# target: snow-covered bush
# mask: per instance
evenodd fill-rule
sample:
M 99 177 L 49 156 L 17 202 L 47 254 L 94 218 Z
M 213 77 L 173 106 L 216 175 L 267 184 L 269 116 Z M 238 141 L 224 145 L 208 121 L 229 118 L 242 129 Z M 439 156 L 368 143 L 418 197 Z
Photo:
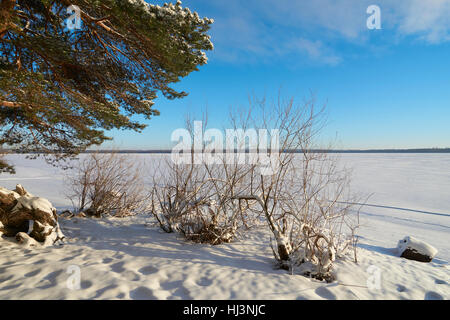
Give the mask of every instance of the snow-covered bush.
M 238 199 L 255 200 L 258 204 L 261 211 L 274 238 L 272 246 L 273 253 L 280 267 L 319 279 L 332 280 L 332 262 L 354 244 L 354 231 L 357 226 L 355 214 L 350 214 L 352 208 L 349 190 L 349 171 L 339 168 L 337 159 L 318 146 L 314 144 L 315 138 L 324 125 L 323 110 L 315 111 L 313 99 L 301 105 L 295 104 L 293 100 L 285 101 L 280 100 L 267 108 L 265 99 L 260 101 L 256 100 L 252 109 L 259 110 L 258 117 L 253 119 L 258 129 L 278 129 L 279 151 L 271 154 L 272 162 L 278 164 L 271 175 L 262 175 L 254 167 L 249 174 L 250 188 L 247 194 L 240 194 Z M 313 150 L 322 149 L 319 153 Z
M 235 165 L 233 169 L 225 164 L 213 167 L 206 164 L 194 164 L 178 165 L 166 160 L 163 170 L 156 170 L 153 177 L 152 204 L 152 211 L 162 229 L 166 232 L 178 232 L 184 235 L 186 239 L 203 243 L 218 244 L 232 241 L 240 227 L 246 226 L 248 219 L 242 214 L 240 200 L 233 199 L 233 195 L 237 192 L 242 185 L 239 180 L 239 173 L 246 169 Z M 227 173 L 234 172 L 228 176 L 222 171 L 227 169 Z M 245 174 L 241 174 L 241 178 L 245 178 Z
M 0 173 L 4 173 L 6 172 L 12 174 L 16 173 L 15 172 L 15 170 L 13 166 L 9 164 L 7 160 L 5 159 L 6 151 L 0 148 Z
M 74 206 L 78 212 L 83 212 L 89 216 L 101 217 L 103 215 L 112 215 L 118 217 L 122 217 L 136 214 L 142 212 L 147 204 L 147 199 L 143 177 L 143 169 L 142 164 L 128 154 L 122 154 L 114 153 L 90 153 L 74 168 L 74 172 L 69 172 L 66 178 L 69 191 L 68 196 L 74 204 Z
M 236 162 L 230 163 L 222 152 L 224 150 L 216 150 L 214 161 L 195 161 L 194 144 L 185 155 L 191 159 L 182 163 L 177 163 L 169 159 L 155 167 L 153 176 L 152 211 L 164 232 L 180 232 L 187 239 L 197 242 L 215 244 L 233 241 L 240 229 L 250 229 L 255 218 L 255 211 L 250 210 L 254 205 L 253 201 L 242 200 L 237 196 L 248 193 L 250 189 L 250 177 L 255 165 Z M 246 128 L 245 120 L 235 120 L 231 117 L 231 128 Z M 186 128 L 194 137 L 194 123 L 188 119 L 186 123 Z M 202 129 L 206 130 L 208 120 L 204 120 Z
M 331 281 L 333 262 L 353 246 L 356 262 L 355 231 L 357 227 L 358 210 L 354 210 L 352 203 L 362 202 L 357 199 L 351 199 L 349 191 L 349 172 L 338 166 L 337 158 L 315 145 L 315 138 L 324 124 L 323 110 L 315 111 L 313 99 L 302 105 L 295 104 L 293 100 L 285 102 L 280 99 L 273 105 L 267 106 L 265 99 L 255 102 L 248 110 L 235 112 L 230 115 L 232 129 L 241 128 L 244 133 L 250 125 L 258 132 L 278 132 L 278 137 L 266 136 L 269 140 L 278 142 L 278 146 L 271 146 L 268 156 L 270 162 L 264 164 L 260 162 L 250 163 L 228 162 L 225 155 L 213 164 L 205 162 L 194 164 L 195 153 L 191 152 L 191 164 L 166 163 L 165 170 L 154 180 L 153 211 L 163 229 L 168 232 L 179 231 L 189 239 L 217 244 L 231 240 L 240 228 L 248 225 L 249 220 L 262 218 L 272 233 L 274 240 L 273 253 L 280 267 L 319 279 Z M 236 143 L 246 147 L 245 135 Z M 272 170 L 261 170 L 262 166 L 269 165 Z

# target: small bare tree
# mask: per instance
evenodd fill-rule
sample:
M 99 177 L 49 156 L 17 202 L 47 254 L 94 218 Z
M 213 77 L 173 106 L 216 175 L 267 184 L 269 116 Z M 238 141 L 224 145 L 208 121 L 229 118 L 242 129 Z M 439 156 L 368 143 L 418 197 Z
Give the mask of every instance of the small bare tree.
M 237 195 L 237 199 L 253 200 L 258 203 L 276 243 L 272 248 L 275 257 L 281 267 L 287 269 L 298 267 L 300 273 L 320 279 L 332 280 L 331 268 L 336 256 L 345 252 L 352 243 L 351 239 L 356 227 L 351 218 L 352 201 L 348 201 L 349 171 L 339 168 L 336 158 L 323 150 L 319 150 L 314 141 L 325 124 L 324 109 L 315 110 L 314 98 L 300 105 L 295 103 L 293 99 L 286 101 L 279 100 L 268 107 L 266 99 L 253 101 L 254 106 L 259 110 L 258 117 L 253 118 L 255 127 L 265 129 L 276 128 L 278 132 L 279 150 L 271 150 L 271 163 L 274 168 L 273 173 L 269 175 L 252 170 L 249 174 L 250 193 Z M 353 231 L 347 237 L 348 231 Z
M 216 244 L 232 241 L 241 223 L 245 223 L 245 219 L 238 210 L 239 202 L 234 200 L 232 196 L 239 185 L 238 178 L 238 172 L 232 171 L 233 176 L 225 177 L 229 171 L 219 173 L 219 169 L 223 169 L 226 167 L 219 167 L 213 168 L 208 165 L 177 165 L 167 161 L 165 165 L 166 173 L 163 180 L 154 178 L 154 186 L 152 192 L 152 210 L 162 229 L 167 232 L 179 231 L 188 239 L 197 242 Z M 159 177 L 163 176 L 158 172 Z
M 67 175 L 66 179 L 70 191 L 68 195 L 78 212 L 83 212 L 88 215 L 99 217 L 103 215 L 110 215 L 122 217 L 136 214 L 144 210 L 147 203 L 147 198 L 143 176 L 143 164 L 129 155 L 114 152 L 110 153 L 90 153 L 75 166 L 72 172 Z
M 153 171 L 152 210 L 162 229 L 167 232 L 177 231 L 183 234 L 187 239 L 203 243 L 218 244 L 232 241 L 241 227 L 250 228 L 249 206 L 248 201 L 239 199 L 235 196 L 249 191 L 248 174 L 253 170 L 254 164 L 247 165 L 236 162 L 229 163 L 223 148 L 211 150 L 206 154 L 212 158 L 200 161 L 194 160 L 203 150 L 195 150 L 192 144 L 188 153 L 183 155 L 188 159 L 183 163 L 175 163 L 168 158 Z M 193 122 L 188 119 L 186 123 L 186 128 L 190 133 L 194 134 Z M 206 115 L 203 122 L 205 131 L 207 124 Z M 240 125 L 245 127 L 245 119 L 241 119 Z M 239 138 L 237 144 L 243 143 Z M 237 122 L 234 122 L 233 126 L 237 127 Z
M 166 163 L 163 172 L 154 180 L 153 199 L 153 211 L 163 229 L 169 232 L 180 231 L 189 239 L 216 244 L 232 240 L 240 227 L 251 227 L 251 222 L 263 217 L 275 241 L 273 253 L 281 268 L 298 271 L 302 274 L 329 281 L 333 279 L 331 271 L 334 260 L 345 253 L 355 243 L 355 231 L 358 225 L 354 222 L 353 205 L 356 201 L 350 198 L 349 188 L 350 172 L 339 167 L 337 158 L 326 152 L 327 148 L 320 151 L 315 142 L 319 133 L 325 124 L 324 109 L 316 110 L 314 98 L 299 105 L 293 99 L 286 101 L 279 100 L 269 106 L 268 101 L 255 99 L 247 111 L 231 111 L 231 129 L 240 129 L 242 134 L 250 126 L 257 131 L 266 133 L 261 139 L 271 140 L 271 147 L 267 150 L 256 149 L 257 162 L 235 160 L 240 157 L 254 157 L 253 151 L 244 149 L 248 144 L 245 134 L 238 135 L 236 145 L 241 152 L 227 150 L 226 154 L 214 151 L 215 161 L 195 162 L 196 153 L 193 146 L 188 156 L 192 161 L 187 164 Z M 187 123 L 191 133 L 193 126 Z M 206 152 L 211 157 L 211 149 Z M 235 157 L 231 163 L 229 156 Z

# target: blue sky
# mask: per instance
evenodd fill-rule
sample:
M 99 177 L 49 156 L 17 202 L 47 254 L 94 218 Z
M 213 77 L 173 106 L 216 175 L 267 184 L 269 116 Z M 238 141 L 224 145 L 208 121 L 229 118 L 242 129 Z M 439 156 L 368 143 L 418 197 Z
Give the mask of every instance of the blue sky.
M 389 148 L 450 147 L 450 0 L 369 0 L 228 0 L 183 0 L 183 6 L 215 20 L 210 32 L 215 48 L 213 52 L 208 52 L 209 63 L 176 84 L 175 88 L 190 92 L 188 97 L 173 101 L 158 99 L 155 107 L 162 113 L 148 122 L 148 127 L 141 133 L 114 131 L 109 133 L 115 140 L 102 146 L 145 149 L 172 147 L 170 136 L 173 130 L 183 127 L 186 113 L 200 117 L 203 110 L 208 109 L 210 127 L 221 128 L 231 106 L 246 106 L 250 94 L 276 99 L 280 87 L 283 97 L 295 97 L 300 101 L 314 92 L 318 105 L 327 104 L 328 124 L 322 134 L 323 141 L 334 140 L 337 148 L 352 149 Z M 369 30 L 366 25 L 368 5 L 377 4 L 381 10 L 381 30 Z M 158 4 L 162 1 L 148 1 Z

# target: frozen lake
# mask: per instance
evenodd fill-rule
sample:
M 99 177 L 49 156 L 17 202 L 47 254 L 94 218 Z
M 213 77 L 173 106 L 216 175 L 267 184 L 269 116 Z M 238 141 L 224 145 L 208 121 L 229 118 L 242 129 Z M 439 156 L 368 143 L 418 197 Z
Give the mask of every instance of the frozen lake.
M 353 169 L 352 190 L 362 195 L 370 195 L 368 204 L 394 207 L 446 214 L 450 216 L 450 154 L 339 154 L 341 164 Z M 44 197 L 49 197 L 56 207 L 70 206 L 70 202 L 64 196 L 63 179 L 66 172 L 45 163 L 42 159 L 32 160 L 25 159 L 24 155 L 11 155 L 7 158 L 15 164 L 17 173 L 13 175 L 5 174 L 0 175 L 0 183 L 3 187 L 13 188 L 18 181 L 31 191 Z M 130 156 L 150 162 L 153 158 L 167 157 L 167 155 L 143 154 L 134 154 Z
M 50 299 L 319 299 L 449 299 L 450 223 L 450 154 L 340 154 L 341 164 L 353 169 L 352 190 L 362 195 L 371 195 L 367 206 L 362 207 L 358 265 L 348 261 L 336 262 L 338 283 L 330 284 L 313 281 L 301 276 L 291 276 L 284 271 L 272 269 L 273 259 L 268 244 L 269 236 L 268 232 L 256 230 L 235 243 L 216 246 L 198 245 L 184 242 L 173 234 L 166 234 L 151 226 L 151 218 L 145 215 L 121 219 L 61 219 L 61 226 L 69 240 L 61 249 L 42 248 L 42 255 L 24 249 L 14 243 L 5 241 L 0 247 L 3 281 L 0 285 L 0 299 L 40 299 L 44 296 Z M 65 198 L 64 177 L 68 172 L 47 165 L 42 159 L 28 160 L 22 155 L 10 155 L 8 159 L 16 165 L 17 175 L 3 174 L 0 178 L 0 186 L 12 189 L 18 182 L 32 193 L 47 198 L 59 209 L 72 206 L 70 200 Z M 440 250 L 431 263 L 423 263 L 399 258 L 394 251 L 398 241 L 407 235 L 418 237 Z M 65 286 L 67 276 L 66 269 L 68 265 L 78 265 L 82 271 L 82 290 L 68 290 Z M 377 267 L 382 277 L 381 288 L 375 291 L 367 289 L 368 267 Z M 168 155 L 141 154 L 129 156 L 141 161 L 151 161 Z
M 397 154 L 338 154 L 340 164 L 352 170 L 352 191 L 364 197 L 371 195 L 361 213 L 363 225 L 360 231 L 361 235 L 373 241 L 372 245 L 390 244 L 394 246 L 399 239 L 406 235 L 416 235 L 440 248 L 438 256 L 450 261 L 450 154 Z M 71 173 L 51 166 L 42 159 L 31 160 L 22 155 L 11 155 L 7 158 L 16 165 L 16 175 L 4 174 L 0 176 L 0 186 L 13 189 L 18 182 L 32 193 L 49 199 L 57 209 L 72 207 L 71 201 L 66 197 L 66 189 L 64 185 L 64 176 Z M 130 154 L 129 156 L 149 164 L 156 159 L 170 156 L 166 154 Z M 151 166 L 146 164 L 145 170 L 150 170 Z M 378 236 L 379 232 L 383 232 L 383 237 Z M 143 171 L 143 175 L 151 173 Z

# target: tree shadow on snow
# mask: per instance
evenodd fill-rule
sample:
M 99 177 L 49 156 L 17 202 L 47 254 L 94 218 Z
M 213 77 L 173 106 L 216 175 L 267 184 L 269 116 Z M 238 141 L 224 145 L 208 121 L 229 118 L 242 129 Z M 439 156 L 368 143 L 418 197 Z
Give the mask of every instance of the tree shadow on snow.
M 397 256 L 396 252 L 396 248 L 387 248 L 379 246 L 372 245 L 360 243 L 359 242 L 357 246 L 360 248 L 366 249 L 370 251 L 374 251 L 379 253 L 391 256 Z
M 273 269 L 273 261 L 268 243 L 264 241 L 260 243 L 244 244 L 238 241 L 233 243 L 214 246 L 185 241 L 182 237 L 174 233 L 169 234 L 147 224 L 139 223 L 121 225 L 117 222 L 111 222 L 107 220 L 81 219 L 76 223 L 68 221 L 64 223 L 63 231 L 68 238 L 73 238 L 73 242 L 66 243 L 66 245 L 82 245 L 97 250 L 112 250 L 116 253 L 121 253 L 137 257 L 152 257 L 166 259 L 172 262 L 209 264 L 213 265 L 236 268 L 254 273 L 275 274 L 285 273 L 284 270 Z M 251 252 L 243 251 L 249 246 L 262 247 L 257 250 L 253 247 Z M 267 254 L 259 254 L 254 251 L 265 252 L 268 248 Z M 242 251 L 238 250 L 241 245 L 243 247 Z

